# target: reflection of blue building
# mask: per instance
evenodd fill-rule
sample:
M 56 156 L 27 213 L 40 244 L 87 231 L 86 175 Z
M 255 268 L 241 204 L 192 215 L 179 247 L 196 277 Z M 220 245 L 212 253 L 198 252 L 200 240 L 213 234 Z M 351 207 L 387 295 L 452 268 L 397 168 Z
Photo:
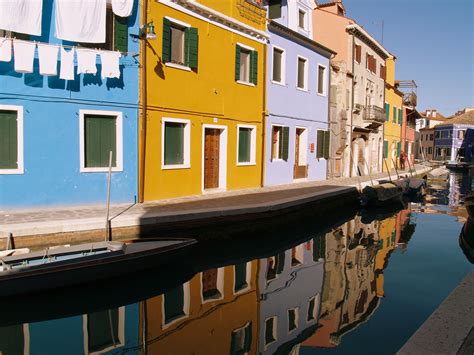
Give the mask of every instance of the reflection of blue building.
M 38 48 L 35 53 L 33 73 L 19 73 L 14 70 L 15 54 L 9 62 L 0 62 L 0 138 L 0 207 L 22 207 L 48 205 L 63 205 L 99 203 L 105 200 L 109 152 L 113 151 L 113 167 L 111 198 L 113 202 L 134 202 L 137 191 L 137 145 L 138 87 L 138 62 L 132 54 L 138 54 L 140 44 L 128 35 L 138 33 L 139 21 L 139 1 L 135 1 L 132 15 L 124 19 L 114 15 L 111 8 L 107 8 L 106 44 L 84 44 L 84 46 L 123 52 L 120 61 L 120 78 L 102 78 L 100 56 L 97 56 L 97 74 L 77 74 L 77 60 L 74 80 L 67 81 L 59 78 L 60 59 L 58 62 L 58 76 L 44 76 L 39 73 Z M 41 36 L 27 35 L 0 30 L 0 37 L 17 37 L 30 41 L 76 47 L 80 44 L 61 40 L 55 37 L 55 9 L 53 0 L 43 0 Z
M 48 354 L 52 355 L 61 354 L 113 354 L 124 353 L 124 349 L 139 349 L 139 303 L 121 307 L 78 316 L 27 324 L 23 324 L 0 328 L 0 354 Z
M 290 353 L 291 349 L 313 333 L 318 322 L 324 270 L 324 251 L 320 247 L 319 239 L 315 238 L 271 257 L 260 260 L 260 271 L 259 280 L 261 293 L 260 312 L 260 334 L 259 345 L 260 353 L 270 354 L 283 352 Z
M 435 159 L 457 161 L 472 162 L 473 160 L 474 126 L 474 112 L 469 112 L 449 120 L 445 123 L 435 126 Z

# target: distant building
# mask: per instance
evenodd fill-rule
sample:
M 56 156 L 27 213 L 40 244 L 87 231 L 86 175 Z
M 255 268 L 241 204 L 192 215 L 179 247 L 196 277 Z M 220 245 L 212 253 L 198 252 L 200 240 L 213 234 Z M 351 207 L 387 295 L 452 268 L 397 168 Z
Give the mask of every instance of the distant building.
M 437 160 L 462 161 L 467 162 L 473 162 L 474 128 L 474 111 L 469 111 L 465 113 L 451 118 L 444 123 L 440 124 L 435 127 L 435 154 L 434 158 Z
M 434 133 L 435 129 L 433 128 L 426 127 L 419 130 L 419 139 L 418 143 L 420 148 L 419 152 L 420 156 L 420 159 L 425 161 L 433 160 L 434 158 L 435 143 L 434 138 Z

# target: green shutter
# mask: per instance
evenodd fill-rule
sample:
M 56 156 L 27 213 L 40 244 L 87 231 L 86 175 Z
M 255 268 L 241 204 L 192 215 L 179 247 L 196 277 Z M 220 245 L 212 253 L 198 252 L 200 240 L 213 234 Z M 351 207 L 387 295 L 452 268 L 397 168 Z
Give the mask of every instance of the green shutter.
M 241 163 L 246 163 L 250 162 L 251 158 L 250 156 L 251 134 L 251 129 L 249 128 L 239 128 L 239 135 L 238 140 L 239 138 L 238 153 L 238 162 Z
M 85 131 L 84 135 L 85 143 L 85 167 L 89 168 L 108 167 L 109 163 L 109 154 L 111 150 L 113 152 L 112 159 L 112 166 L 116 167 L 116 117 L 112 116 L 85 115 L 84 119 Z
M 183 284 L 179 286 L 170 290 L 164 294 L 164 309 L 165 313 L 164 317 L 165 319 L 165 323 L 168 323 L 179 316 L 183 315 L 184 305 L 184 291 Z
M 17 115 L 17 111 L 0 111 L 0 169 L 18 169 L 18 136 Z
M 163 18 L 163 22 L 162 53 L 162 60 L 164 63 L 172 61 L 171 60 L 171 33 L 170 22 L 167 18 Z
M 180 123 L 170 122 L 166 122 L 165 125 L 164 140 L 165 138 L 164 147 L 164 165 L 175 165 L 184 163 L 184 124 Z
M 250 322 L 248 326 L 245 329 L 245 334 L 244 349 L 244 353 L 249 353 L 251 349 L 252 339 L 252 323 Z
M 402 124 L 403 118 L 403 112 L 401 108 L 398 111 L 398 123 L 401 124 Z
M 252 83 L 256 85 L 258 80 L 258 53 L 257 51 L 253 51 L 250 53 L 251 57 L 251 66 L 250 71 L 251 79 L 250 77 Z
M 236 81 L 240 80 L 240 53 L 241 49 L 239 45 L 236 45 L 236 53 L 235 70 L 235 79 Z
M 114 344 L 115 339 L 117 339 L 119 335 L 119 316 L 118 308 L 106 310 L 87 314 L 87 320 L 88 340 L 87 345 L 89 353 L 95 352 L 99 352 L 104 349 L 104 344 Z
M 383 155 L 384 159 L 388 158 L 388 141 L 385 141 L 384 139 L 383 146 Z
M 397 157 L 400 157 L 401 151 L 401 142 L 397 142 Z
M 246 262 L 241 264 L 236 264 L 235 267 L 235 278 L 234 291 L 238 291 L 246 287 L 247 285 L 247 276 L 246 278 L 247 272 L 247 266 Z
M 390 105 L 389 103 L 385 103 L 385 107 L 386 121 L 389 121 L 390 109 Z
M 286 161 L 288 160 L 289 140 L 289 127 L 283 127 L 282 132 L 282 137 L 281 144 L 280 149 L 281 147 L 281 159 L 285 160 Z
M 329 159 L 330 153 L 329 154 L 330 146 L 330 131 L 324 131 L 324 142 L 323 157 L 327 160 Z
M 276 269 L 276 273 L 277 275 L 282 273 L 284 269 L 285 259 L 285 253 L 283 252 L 281 253 L 276 255 L 275 257 Z
M 396 123 L 397 121 L 397 111 L 396 107 L 393 107 L 393 123 Z
M 317 140 L 316 144 L 317 144 L 316 158 L 322 158 L 324 155 L 324 131 L 320 130 L 318 130 L 317 133 Z
M 197 69 L 198 59 L 198 29 L 193 27 L 185 29 L 185 44 L 186 42 L 185 51 L 185 65 L 186 65 L 193 69 Z
M 122 52 L 128 52 L 128 19 L 116 16 L 114 16 L 115 20 L 114 21 L 114 50 Z

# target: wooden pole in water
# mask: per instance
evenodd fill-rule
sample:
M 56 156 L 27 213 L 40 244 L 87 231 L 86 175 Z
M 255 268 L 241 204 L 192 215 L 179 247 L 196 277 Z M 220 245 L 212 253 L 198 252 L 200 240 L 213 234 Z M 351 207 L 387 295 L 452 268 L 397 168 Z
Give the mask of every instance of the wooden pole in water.
M 413 176 L 413 174 L 411 169 L 411 165 L 409 160 L 407 157 L 407 162 L 409 166 L 409 171 L 412 178 Z
M 108 172 L 107 193 L 107 201 L 106 222 L 106 227 L 105 225 L 106 231 L 106 241 L 110 241 L 110 227 L 109 220 L 110 200 L 110 190 L 111 180 L 112 160 L 112 155 L 113 155 L 112 151 L 110 151 L 109 156 L 109 168 Z
M 385 158 L 383 159 L 387 170 L 389 179 L 391 183 L 393 182 L 391 177 L 390 172 L 386 159 Z
M 392 157 L 392 163 L 394 164 L 395 172 L 396 170 L 397 179 L 400 179 L 397 167 L 395 162 Z
M 7 238 L 6 250 L 10 250 L 10 249 L 12 245 L 12 233 L 8 233 Z
M 370 173 L 370 169 L 368 165 L 367 160 L 365 160 L 365 163 L 367 168 L 367 172 L 369 176 L 371 183 L 372 187 L 373 185 L 373 181 Z

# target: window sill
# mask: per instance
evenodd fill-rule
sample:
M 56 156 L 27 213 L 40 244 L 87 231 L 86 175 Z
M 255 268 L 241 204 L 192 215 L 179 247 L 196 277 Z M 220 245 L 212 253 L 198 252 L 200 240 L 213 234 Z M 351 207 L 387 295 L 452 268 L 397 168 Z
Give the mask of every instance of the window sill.
M 304 92 L 309 93 L 309 90 L 304 88 L 296 87 L 296 90 Z
M 188 169 L 190 168 L 190 164 L 181 164 L 177 165 L 162 165 L 162 170 L 173 170 L 184 169 Z
M 256 166 L 256 162 L 239 162 L 238 161 L 237 166 Z
M 246 86 L 255 87 L 256 85 L 252 83 L 239 80 L 235 81 L 239 84 L 245 85 Z
M 317 95 L 322 97 L 326 97 L 328 96 L 324 93 L 317 93 Z
M 0 175 L 13 175 L 18 174 L 16 175 L 23 174 L 24 174 L 24 169 L 22 168 L 19 168 L 15 169 L 0 169 Z
M 287 161 L 283 159 L 279 158 L 274 158 L 270 161 L 273 162 L 277 163 L 278 162 L 282 162 L 286 163 Z
M 90 168 L 81 167 L 80 170 L 81 173 L 107 173 L 109 170 L 109 168 L 108 167 Z M 113 167 L 111 170 L 113 172 L 122 172 L 124 168 L 120 167 Z
M 280 82 L 272 80 L 271 81 L 273 84 L 281 86 L 286 87 L 286 83 L 284 82 Z
M 191 68 L 187 66 L 182 65 L 170 62 L 166 62 L 165 65 L 166 66 L 172 68 L 178 69 L 191 72 Z

